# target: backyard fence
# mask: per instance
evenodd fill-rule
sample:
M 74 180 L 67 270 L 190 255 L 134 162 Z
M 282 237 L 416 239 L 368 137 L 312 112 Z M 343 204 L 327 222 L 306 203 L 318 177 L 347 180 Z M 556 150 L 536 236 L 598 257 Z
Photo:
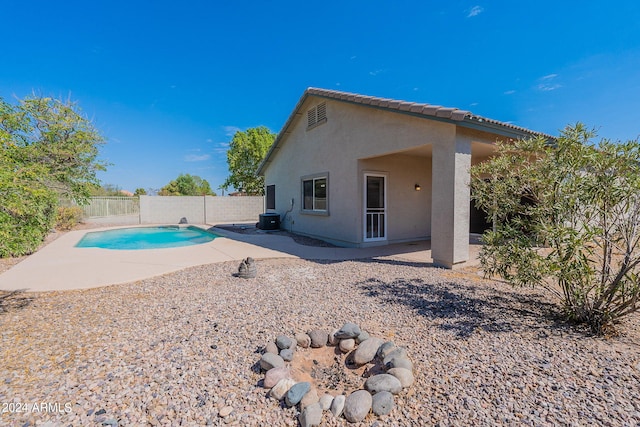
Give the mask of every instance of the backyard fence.
M 82 206 L 85 219 L 89 222 L 97 223 L 140 224 L 151 224 L 160 223 L 177 224 L 183 217 L 190 223 L 208 224 L 259 221 L 259 214 L 264 213 L 264 196 L 225 197 L 207 196 L 156 196 L 122 197 L 114 196 L 112 197 L 92 197 L 87 205 Z
M 140 206 L 138 197 L 115 196 L 101 196 L 99 197 L 91 197 L 88 204 L 81 206 L 83 213 L 86 218 L 115 216 L 132 215 L 138 215 L 140 211 Z

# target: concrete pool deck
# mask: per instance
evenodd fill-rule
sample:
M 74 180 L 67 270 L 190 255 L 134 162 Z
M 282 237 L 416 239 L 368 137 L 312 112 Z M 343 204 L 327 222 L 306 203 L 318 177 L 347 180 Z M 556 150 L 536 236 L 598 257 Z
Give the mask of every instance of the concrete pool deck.
M 32 292 L 83 289 L 136 281 L 199 265 L 229 261 L 239 261 L 247 257 L 256 259 L 275 258 L 298 258 L 314 260 L 346 260 L 381 257 L 430 266 L 432 261 L 429 241 L 395 244 L 365 248 L 320 247 L 297 244 L 291 237 L 268 233 L 260 234 L 239 234 L 215 228 L 212 230 L 221 236 L 208 243 L 185 247 L 141 250 L 115 250 L 95 248 L 78 248 L 74 246 L 88 231 L 100 231 L 119 227 L 105 227 L 96 229 L 71 231 L 61 236 L 0 275 L 0 290 L 9 291 L 19 290 Z M 478 249 L 472 246 L 472 259 Z

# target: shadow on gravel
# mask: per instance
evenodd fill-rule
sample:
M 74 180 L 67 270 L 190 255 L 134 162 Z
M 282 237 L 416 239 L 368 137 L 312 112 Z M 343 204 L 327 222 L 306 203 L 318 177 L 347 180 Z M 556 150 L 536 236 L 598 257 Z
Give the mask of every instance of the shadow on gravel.
M 27 306 L 33 301 L 34 297 L 24 295 L 25 290 L 17 290 L 13 291 L 0 291 L 0 314 L 15 310 L 21 309 Z
M 356 283 L 367 295 L 378 299 L 383 303 L 389 305 L 404 305 L 414 310 L 420 315 L 433 320 L 440 320 L 437 325 L 440 329 L 453 332 L 459 338 L 469 337 L 478 329 L 494 333 L 529 330 L 538 330 L 541 337 L 546 337 L 548 329 L 567 329 L 568 325 L 559 318 L 559 307 L 543 300 L 541 296 L 520 294 L 515 289 L 513 292 L 481 287 L 453 281 L 445 281 L 433 284 L 421 279 L 408 279 L 400 278 L 387 282 L 375 278 L 371 278 L 365 281 Z

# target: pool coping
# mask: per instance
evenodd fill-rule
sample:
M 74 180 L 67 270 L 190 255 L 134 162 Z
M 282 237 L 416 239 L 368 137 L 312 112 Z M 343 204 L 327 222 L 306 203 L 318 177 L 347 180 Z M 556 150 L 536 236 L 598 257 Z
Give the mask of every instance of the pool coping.
M 71 231 L 61 236 L 0 275 L 0 290 L 9 291 L 17 290 L 30 292 L 57 291 L 92 288 L 137 281 L 195 266 L 228 261 L 239 261 L 247 257 L 256 259 L 277 258 L 299 258 L 313 260 L 344 260 L 383 257 L 426 266 L 431 265 L 430 241 L 422 241 L 364 248 L 318 247 L 298 244 L 291 237 L 269 234 L 245 235 L 218 229 L 209 224 L 188 224 L 209 230 L 220 236 L 210 242 L 197 245 L 171 248 L 136 250 L 119 250 L 95 248 L 76 248 L 75 244 L 87 233 L 118 228 L 128 228 L 136 226 L 113 226 Z M 167 224 L 145 224 L 145 226 L 155 226 Z
M 238 260 L 251 256 L 257 259 L 279 257 L 289 257 L 290 255 L 265 248 L 258 247 L 225 237 L 218 237 L 210 242 L 197 245 L 169 248 L 137 250 L 119 250 L 96 248 L 78 248 L 74 245 L 88 232 L 131 227 L 113 226 L 92 229 L 71 231 L 61 236 L 0 275 L 0 290 L 43 291 L 53 291 L 91 288 L 121 283 L 131 282 L 165 274 L 185 268 L 211 263 Z M 211 227 L 199 225 L 202 229 Z M 148 224 L 152 226 L 165 224 Z

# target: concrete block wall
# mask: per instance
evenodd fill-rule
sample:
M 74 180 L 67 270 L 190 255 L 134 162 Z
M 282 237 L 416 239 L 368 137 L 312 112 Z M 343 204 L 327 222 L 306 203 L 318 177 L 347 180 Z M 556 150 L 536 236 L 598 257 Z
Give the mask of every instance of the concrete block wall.
M 260 214 L 264 212 L 264 196 L 243 196 L 241 197 L 207 197 L 206 214 L 207 223 L 212 224 L 220 223 L 247 222 L 253 221 L 258 222 Z
M 181 218 L 185 217 L 189 223 L 205 223 L 204 210 L 205 197 L 199 196 L 178 196 L 174 197 L 154 196 L 140 196 L 140 213 L 141 223 L 145 224 L 152 223 L 160 223 L 177 224 Z
M 182 217 L 186 218 L 189 223 L 196 224 L 206 223 L 210 224 L 236 222 L 258 222 L 259 216 L 264 210 L 264 196 L 235 197 L 193 196 L 140 196 L 140 223 L 144 224 L 157 223 L 177 224 Z

